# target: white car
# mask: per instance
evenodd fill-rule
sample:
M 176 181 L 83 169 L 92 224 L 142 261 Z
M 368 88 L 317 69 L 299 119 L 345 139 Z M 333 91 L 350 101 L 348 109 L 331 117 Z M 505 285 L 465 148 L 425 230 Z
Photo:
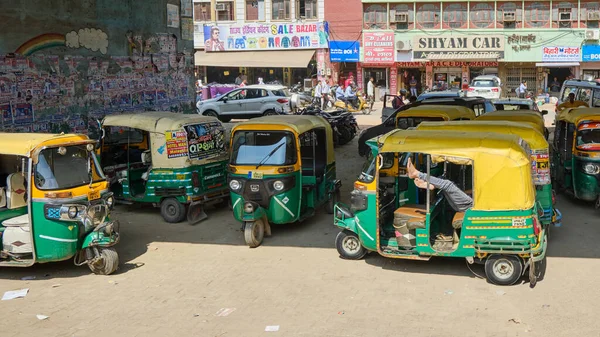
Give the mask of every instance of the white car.
M 216 117 L 223 122 L 227 122 L 234 118 L 239 119 L 246 119 L 254 117 L 290 113 L 289 93 L 286 87 L 278 85 L 251 85 L 235 89 L 219 97 L 197 102 L 197 110 L 199 114 L 203 115 Z
M 483 76 L 478 76 L 473 79 L 469 88 L 466 94 L 467 97 L 481 97 L 489 99 L 499 99 L 502 93 L 500 77 L 499 79 L 497 76 L 491 75 L 481 75 Z

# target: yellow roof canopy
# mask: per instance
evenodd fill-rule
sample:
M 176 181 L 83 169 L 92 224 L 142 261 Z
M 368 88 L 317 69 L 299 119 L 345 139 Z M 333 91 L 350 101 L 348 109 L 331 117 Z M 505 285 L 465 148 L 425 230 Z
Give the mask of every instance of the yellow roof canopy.
M 443 105 L 422 105 L 399 112 L 396 118 L 409 117 L 440 117 L 447 121 L 461 119 L 469 119 L 471 120 L 477 118 L 473 110 L 463 106 Z
M 499 110 L 486 113 L 476 118 L 479 121 L 505 121 L 524 122 L 529 123 L 535 126 L 540 133 L 545 134 L 545 127 L 544 120 L 541 114 L 535 111 L 529 110 Z
M 181 129 L 184 125 L 214 122 L 219 122 L 217 118 L 195 114 L 184 114 L 169 112 L 147 112 L 147 113 L 112 115 L 106 116 L 103 121 L 103 126 L 114 126 L 134 128 L 149 132 L 163 133 L 167 131 Z
M 600 108 L 568 108 L 559 113 L 556 118 L 560 121 L 565 121 L 573 124 L 577 124 L 581 121 L 586 120 L 600 120 Z
M 29 157 L 36 148 L 44 146 L 61 145 L 61 142 L 68 146 L 68 143 L 91 141 L 86 135 L 78 134 L 60 134 L 38 133 L 0 133 L 0 154 L 9 155 L 15 155 Z

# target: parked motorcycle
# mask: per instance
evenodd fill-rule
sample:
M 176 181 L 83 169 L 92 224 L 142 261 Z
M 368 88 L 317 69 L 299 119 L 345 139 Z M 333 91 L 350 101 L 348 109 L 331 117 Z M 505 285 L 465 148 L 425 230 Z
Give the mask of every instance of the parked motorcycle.
M 350 103 L 345 101 L 340 100 L 336 100 L 334 104 L 335 107 L 346 109 L 350 112 L 361 112 L 364 114 L 370 114 L 371 110 L 361 90 L 357 90 L 356 94 L 358 102 L 357 108 Z
M 349 112 L 343 109 L 341 109 L 326 112 L 321 110 L 317 102 L 313 102 L 313 103 L 299 111 L 298 114 L 305 115 L 315 115 L 323 117 L 330 123 L 334 133 L 334 144 L 339 145 L 344 145 L 350 142 L 355 137 L 359 130 L 357 122 L 354 116 Z

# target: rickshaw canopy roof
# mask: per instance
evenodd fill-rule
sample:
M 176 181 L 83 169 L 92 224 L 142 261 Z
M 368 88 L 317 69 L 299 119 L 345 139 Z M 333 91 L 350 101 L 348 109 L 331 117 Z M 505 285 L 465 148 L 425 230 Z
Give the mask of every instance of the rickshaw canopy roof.
M 534 126 L 529 123 L 525 124 L 511 121 L 481 121 L 477 120 L 475 121 L 434 122 L 424 122 L 418 125 L 417 130 L 449 130 L 475 132 L 492 132 L 504 134 L 513 134 L 518 136 L 527 142 L 532 150 L 549 150 L 549 145 L 543 134 L 540 133 Z
M 415 107 L 402 111 L 397 114 L 396 119 L 404 117 L 440 117 L 446 120 L 467 119 L 475 119 L 476 115 L 472 109 L 463 106 L 451 105 L 420 105 Z
M 294 132 L 297 138 L 301 134 L 317 128 L 324 128 L 326 132 L 327 144 L 327 162 L 331 163 L 335 162 L 334 146 L 333 141 L 333 132 L 329 122 L 320 116 L 302 115 L 280 115 L 276 116 L 267 116 L 251 119 L 247 121 L 236 124 L 232 130 L 232 134 L 239 130 L 255 131 L 268 130 L 274 131 L 277 130 L 283 131 L 285 130 Z
M 482 121 L 489 121 L 493 120 L 498 121 L 504 121 L 525 122 L 530 123 L 536 127 L 540 133 L 544 133 L 545 127 L 544 120 L 541 114 L 535 111 L 531 110 L 498 110 L 489 112 L 477 117 L 477 120 Z
M 20 156 L 31 157 L 33 150 L 41 146 L 72 142 L 90 141 L 86 135 L 78 134 L 60 134 L 38 133 L 0 133 L 0 154 L 9 155 L 16 155 Z
M 134 128 L 149 132 L 162 133 L 172 130 L 181 129 L 183 125 L 204 123 L 211 122 L 218 122 L 217 118 L 195 114 L 184 114 L 169 112 L 147 112 L 147 113 L 112 115 L 106 116 L 103 121 L 103 126 L 113 126 Z
M 557 120 L 561 121 L 565 121 L 569 123 L 575 124 L 579 124 L 579 122 L 586 120 L 600 120 L 600 108 L 569 108 L 560 112 L 558 116 L 557 115 Z
M 381 152 L 406 153 L 404 152 L 431 154 L 433 162 L 448 161 L 457 164 L 473 164 L 473 186 L 474 210 L 520 210 L 529 209 L 534 206 L 535 194 L 531 172 L 530 155 L 524 147 L 522 140 L 519 136 L 485 132 L 439 131 L 413 130 L 394 130 L 378 139 L 378 144 Z

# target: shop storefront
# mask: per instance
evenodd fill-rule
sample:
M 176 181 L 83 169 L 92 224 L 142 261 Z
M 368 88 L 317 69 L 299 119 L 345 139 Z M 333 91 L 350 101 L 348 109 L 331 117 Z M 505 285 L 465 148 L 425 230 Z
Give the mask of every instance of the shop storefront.
M 343 84 L 348 77 L 357 73 L 357 63 L 360 62 L 360 45 L 358 41 L 330 41 L 329 48 L 329 57 L 331 64 L 331 76 L 334 83 Z
M 375 95 L 378 99 L 387 93 L 398 93 L 397 69 L 395 67 L 396 53 L 394 31 L 379 31 L 375 32 L 363 31 L 363 37 L 362 61 L 357 67 L 357 83 L 360 88 L 365 88 L 371 76 L 374 78 L 375 86 Z

